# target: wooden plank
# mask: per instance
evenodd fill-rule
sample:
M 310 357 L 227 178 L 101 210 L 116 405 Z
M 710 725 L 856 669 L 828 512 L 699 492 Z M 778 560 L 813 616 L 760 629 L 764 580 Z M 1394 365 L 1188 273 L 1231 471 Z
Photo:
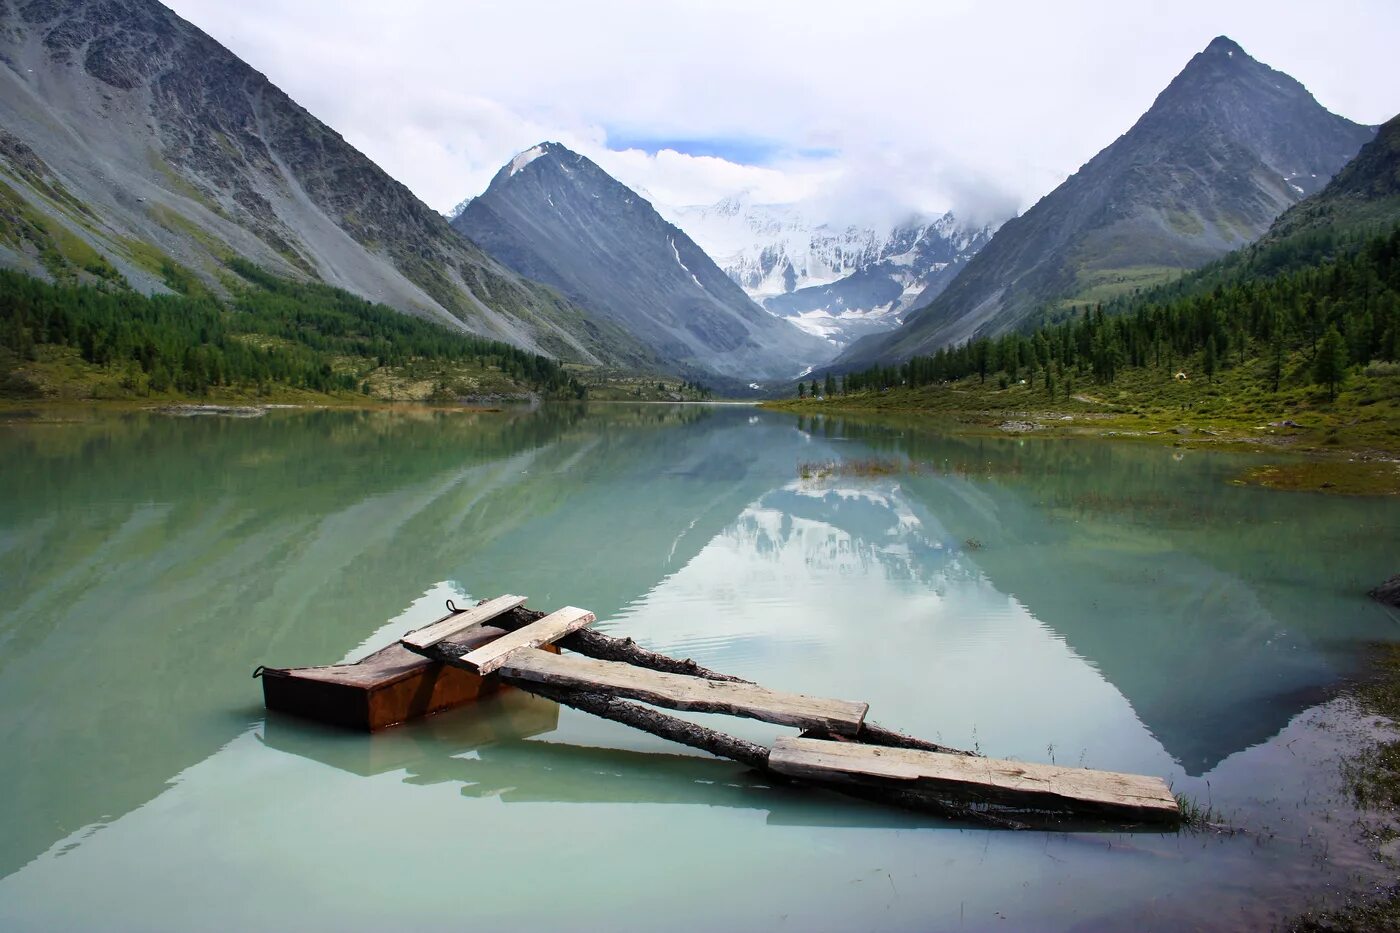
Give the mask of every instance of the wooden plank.
M 528 597 L 509 595 L 503 595 L 478 606 L 454 614 L 406 635 L 400 640 L 403 645 L 411 648 L 424 649 L 483 624 L 525 603 Z
M 861 745 L 857 743 L 785 737 L 775 743 L 769 757 L 769 768 L 790 777 L 884 787 L 897 786 L 979 802 L 1033 809 L 1065 810 L 1139 820 L 1174 822 L 1180 819 L 1179 805 L 1161 778 L 907 749 Z
M 812 697 L 775 691 L 750 683 L 720 681 L 644 669 L 625 663 L 597 660 L 579 655 L 551 655 L 535 650 L 519 650 L 507 657 L 499 672 L 511 680 L 541 683 L 635 699 L 667 708 L 728 714 L 802 728 L 821 728 L 840 734 L 854 734 L 860 729 L 869 705 L 862 703 Z
M 523 649 L 541 647 L 595 622 L 595 617 L 592 612 L 574 607 L 565 607 L 460 657 L 462 661 L 482 674 L 490 673 L 501 667 L 510 653 Z
M 656 736 L 737 761 L 757 770 L 768 771 L 769 748 L 725 734 L 649 707 L 597 692 L 570 689 L 514 678 L 505 678 L 509 684 L 563 705 L 642 730 Z M 1006 829 L 1025 829 L 1029 825 L 985 810 L 898 789 L 828 783 L 820 786 L 860 798 L 931 813 L 947 818 Z M 445 642 L 423 652 L 426 656 L 450 666 L 465 666 L 458 652 L 449 650 Z M 582 629 L 568 638 L 583 634 L 595 634 Z

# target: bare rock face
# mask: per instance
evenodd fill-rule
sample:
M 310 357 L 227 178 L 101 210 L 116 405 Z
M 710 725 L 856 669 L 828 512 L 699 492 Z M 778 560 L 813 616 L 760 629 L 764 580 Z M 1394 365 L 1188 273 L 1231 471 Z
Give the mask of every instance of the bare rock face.
M 518 276 L 451 229 L 443 218 L 229 50 L 154 0 L 0 0 L 0 182 L 12 190 L 0 202 L 24 203 L 94 249 L 132 285 L 148 291 L 164 290 L 166 263 L 187 269 L 217 293 L 223 290 L 230 257 L 247 259 L 276 274 L 322 281 L 444 324 L 559 357 L 589 362 L 632 362 L 647 355 L 626 333 L 594 320 L 555 292 Z M 0 229 L 0 263 L 46 274 L 22 228 Z
M 1380 602 L 1396 608 L 1400 608 L 1400 573 L 1370 591 L 1368 595 Z

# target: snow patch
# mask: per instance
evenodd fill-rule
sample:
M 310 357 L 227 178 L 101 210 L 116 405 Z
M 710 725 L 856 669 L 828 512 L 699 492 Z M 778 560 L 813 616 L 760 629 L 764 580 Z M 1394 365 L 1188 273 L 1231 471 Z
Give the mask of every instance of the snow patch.
M 706 290 L 704 286 L 695 275 L 684 263 L 681 259 L 673 237 L 668 240 L 673 252 L 673 254 L 678 264 L 691 278 L 694 283 L 703 290 Z
M 538 145 L 518 154 L 513 158 L 509 166 L 509 176 L 513 176 L 522 170 L 532 162 L 545 154 L 545 149 L 543 145 Z

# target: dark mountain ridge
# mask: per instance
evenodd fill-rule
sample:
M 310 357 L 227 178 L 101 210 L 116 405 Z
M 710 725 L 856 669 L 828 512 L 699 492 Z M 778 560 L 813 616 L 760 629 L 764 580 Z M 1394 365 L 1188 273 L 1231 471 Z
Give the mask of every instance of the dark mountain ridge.
M 1022 215 L 1007 222 L 935 301 L 914 312 L 894 334 L 862 341 L 842 356 L 842 363 L 862 364 L 877 360 L 900 360 L 978 336 L 994 336 L 1022 326 L 1043 310 L 1067 303 L 1101 300 L 1202 265 L 1256 239 L 1289 206 L 1321 188 L 1373 135 L 1373 130 L 1327 111 L 1294 79 L 1251 58 L 1232 40 L 1220 36 L 1197 54 L 1131 129 Z
M 234 54 L 154 0 L 0 0 L 0 258 L 0 262 L 43 276 L 88 276 L 93 265 L 145 292 L 165 291 L 182 275 L 224 294 L 227 259 L 240 256 L 284 277 L 323 281 L 400 310 L 539 352 L 590 363 L 646 356 L 626 334 L 587 315 L 550 290 L 523 279 L 450 230 L 443 218 Z

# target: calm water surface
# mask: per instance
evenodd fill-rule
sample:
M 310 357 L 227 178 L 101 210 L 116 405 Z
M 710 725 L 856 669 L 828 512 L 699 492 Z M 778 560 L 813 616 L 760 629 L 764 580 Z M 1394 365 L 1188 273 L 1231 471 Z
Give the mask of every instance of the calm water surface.
M 520 930 L 1075 930 L 1238 926 L 1287 916 L 1320 889 L 1385 874 L 1350 834 L 1335 756 L 1345 739 L 1325 724 L 1329 691 L 1357 671 L 1364 643 L 1400 638 L 1397 620 L 1359 594 L 1390 574 L 1400 549 L 1400 503 L 1275 493 L 1230 484 L 1241 458 L 1128 444 L 940 436 L 908 425 L 803 419 L 734 407 L 591 406 L 515 414 L 283 412 L 248 421 L 112 414 L 70 424 L 14 422 L 0 427 L 0 921 L 4 930 L 391 929 L 424 924 Z M 775 687 L 867 701 L 879 723 L 991 754 L 1161 775 L 1247 830 L 1238 834 L 1009 833 L 970 829 L 824 795 L 771 788 L 743 769 L 518 693 L 368 739 L 264 714 L 253 667 L 330 663 L 352 658 L 440 615 L 444 602 L 506 593 L 528 594 L 534 608 L 591 607 L 605 630 Z M 885 477 L 800 479 L 799 463 L 867 457 L 914 461 L 920 468 Z M 731 732 L 768 740 L 779 728 L 720 719 Z

